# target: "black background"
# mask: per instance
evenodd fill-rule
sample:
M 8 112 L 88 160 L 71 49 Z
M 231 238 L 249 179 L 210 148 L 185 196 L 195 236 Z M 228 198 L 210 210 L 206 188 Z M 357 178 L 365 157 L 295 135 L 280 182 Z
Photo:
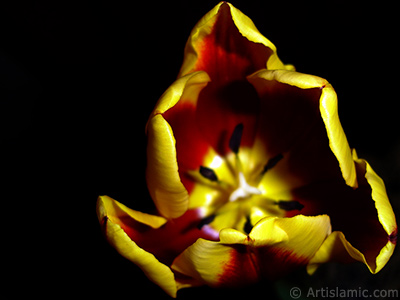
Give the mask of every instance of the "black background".
M 166 88 L 175 80 L 183 58 L 183 49 L 190 31 L 198 20 L 215 5 L 218 1 L 141 1 L 99 1 L 95 3 L 63 1 L 16 1 L 1 8 L 0 76 L 0 140 L 2 152 L 1 170 L 4 175 L 2 196 L 3 246 L 8 254 L 4 256 L 11 266 L 5 270 L 14 295 L 25 293 L 38 296 L 105 297 L 139 299 L 154 297 L 167 298 L 162 290 L 147 280 L 138 268 L 118 255 L 103 239 L 94 211 L 97 195 L 106 194 L 136 209 L 147 209 L 150 202 L 144 177 L 145 165 L 145 124 L 154 104 Z M 324 77 L 335 87 L 339 98 L 339 114 L 351 147 L 355 147 L 360 157 L 366 158 L 385 181 L 394 210 L 399 216 L 400 188 L 400 148 L 398 112 L 398 25 L 395 21 L 394 7 L 384 6 L 379 2 L 343 1 L 313 3 L 258 1 L 232 1 L 232 3 L 254 21 L 259 30 L 276 45 L 282 62 L 294 64 L 298 71 Z M 303 270 L 274 284 L 263 283 L 237 291 L 212 290 L 206 287 L 179 291 L 178 296 L 182 299 L 223 297 L 241 298 L 253 295 L 267 299 L 279 297 L 290 300 L 289 289 L 298 285 L 305 295 L 309 288 L 378 289 L 399 289 L 399 253 L 397 249 L 390 262 L 378 275 L 371 275 L 363 264 L 346 265 L 328 264 L 310 278 Z

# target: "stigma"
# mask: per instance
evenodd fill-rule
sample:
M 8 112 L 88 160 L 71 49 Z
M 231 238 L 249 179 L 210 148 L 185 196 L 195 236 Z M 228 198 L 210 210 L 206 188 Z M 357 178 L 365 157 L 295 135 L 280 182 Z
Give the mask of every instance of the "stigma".
M 262 193 L 261 190 L 248 184 L 243 173 L 239 171 L 238 175 L 239 183 L 237 189 L 232 192 L 229 198 L 230 203 L 239 199 L 245 199 L 250 197 L 253 195 L 259 195 Z

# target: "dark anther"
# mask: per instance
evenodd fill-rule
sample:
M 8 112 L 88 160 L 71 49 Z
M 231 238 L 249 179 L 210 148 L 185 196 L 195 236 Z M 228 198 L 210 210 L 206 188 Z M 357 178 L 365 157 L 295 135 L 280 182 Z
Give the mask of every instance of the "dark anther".
M 246 221 L 244 225 L 244 228 L 243 228 L 246 234 L 249 234 L 251 231 L 253 227 L 251 223 L 250 217 L 248 215 L 246 218 Z
M 218 181 L 218 178 L 213 169 L 201 166 L 199 171 L 202 176 L 212 181 Z
M 211 215 L 201 220 L 197 226 L 198 229 L 200 229 L 205 225 L 206 225 L 210 223 L 214 220 L 215 216 L 216 215 Z
M 283 155 L 282 154 L 278 154 L 278 155 L 268 160 L 267 164 L 264 167 L 262 174 L 266 173 L 266 172 L 274 167 L 283 157 Z
M 303 209 L 304 207 L 304 205 L 303 205 L 297 201 L 278 201 L 277 203 L 280 209 L 282 209 L 288 211 L 297 210 L 299 211 Z
M 241 141 L 243 130 L 243 124 L 241 123 L 237 125 L 234 130 L 229 141 L 229 148 L 236 154 L 238 153 Z

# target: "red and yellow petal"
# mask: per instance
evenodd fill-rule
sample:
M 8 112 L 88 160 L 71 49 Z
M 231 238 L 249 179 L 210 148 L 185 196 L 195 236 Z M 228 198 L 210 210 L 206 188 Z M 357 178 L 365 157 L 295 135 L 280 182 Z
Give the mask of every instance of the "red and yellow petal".
M 292 218 L 284 218 L 268 217 L 261 220 L 256 224 L 248 236 L 234 229 L 223 229 L 220 233 L 220 242 L 214 242 L 200 239 L 186 250 L 174 261 L 172 268 L 176 273 L 181 274 L 190 279 L 192 285 L 205 284 L 216 287 L 234 287 L 243 286 L 257 281 L 261 278 L 273 278 L 278 277 L 295 268 L 306 265 L 314 255 L 331 231 L 329 216 L 306 217 L 300 215 Z
M 342 203 L 337 203 L 338 206 L 346 208 L 346 204 L 349 200 L 353 201 L 353 205 L 347 205 L 347 215 L 353 214 L 353 218 L 346 222 L 341 222 L 337 227 L 341 231 L 336 231 L 327 239 L 313 258 L 307 268 L 310 274 L 314 272 L 320 264 L 330 261 L 334 261 L 345 262 L 353 260 L 363 262 L 368 268 L 374 274 L 380 271 L 388 261 L 392 255 L 396 244 L 398 231 L 394 213 L 388 199 L 383 181 L 373 170 L 367 162 L 357 158 L 354 152 L 359 181 L 359 188 L 351 193 L 356 194 L 364 193 L 365 197 L 362 198 L 354 196 L 351 198 L 345 195 Z M 331 214 L 334 219 L 339 218 L 343 220 L 347 219 L 346 216 L 340 216 L 332 210 Z
M 146 173 L 147 184 L 149 189 L 150 194 L 160 214 L 168 218 L 175 218 L 180 216 L 187 210 L 189 201 L 188 193 L 181 181 L 178 171 L 178 166 L 176 158 L 175 139 L 171 127 L 161 114 L 153 117 L 149 122 L 147 128 L 148 143 L 147 148 L 147 161 L 148 161 Z
M 201 90 L 207 83 L 210 79 L 205 72 L 196 72 L 180 78 L 173 83 L 163 95 L 158 102 L 148 121 L 146 129 L 148 138 L 147 151 L 147 163 L 146 178 L 150 194 L 160 214 L 168 218 L 176 218 L 182 215 L 188 208 L 189 202 L 188 191 L 182 181 L 179 172 L 185 170 L 185 163 L 189 164 L 189 169 L 192 160 L 198 157 L 202 158 L 204 153 L 209 147 L 206 143 L 202 142 L 201 138 L 196 135 L 196 128 L 192 118 L 198 95 Z M 190 145 L 192 151 L 185 146 Z M 179 158 L 181 165 L 177 166 Z M 184 120 L 188 120 L 186 125 Z
M 397 235 L 397 225 L 394 213 L 388 198 L 385 186 L 383 180 L 379 177 L 366 160 L 359 159 L 355 151 L 353 153 L 357 169 L 359 169 L 364 176 L 368 184 L 371 188 L 371 196 L 374 202 L 376 207 L 379 220 L 387 234 L 389 235 L 389 240 L 395 243 Z
M 355 168 L 350 148 L 340 123 L 337 112 L 337 102 L 336 95 L 332 87 L 326 80 L 316 76 L 304 74 L 292 71 L 278 70 L 262 70 L 248 77 L 249 82 L 255 87 L 261 100 L 260 114 L 264 117 L 260 119 L 259 130 L 256 139 L 261 139 L 265 145 L 268 156 L 272 157 L 280 153 L 290 152 L 290 172 L 282 171 L 291 174 L 293 178 L 283 178 L 288 183 L 292 183 L 288 188 L 299 186 L 318 180 L 337 178 L 337 162 L 339 162 L 340 169 L 343 177 L 348 185 L 353 187 L 357 185 Z M 278 167 L 282 168 L 286 165 L 281 163 Z M 332 152 L 337 159 L 332 159 Z
M 121 225 L 127 218 L 131 219 L 146 225 L 152 228 L 158 228 L 165 224 L 168 220 L 160 216 L 151 215 L 137 211 L 131 209 L 119 202 L 107 196 L 99 196 L 97 205 L 98 211 L 98 216 L 107 216 L 113 223 Z
M 246 81 L 246 76 L 256 71 L 267 67 L 274 68 L 285 68 L 277 56 L 275 46 L 258 32 L 252 21 L 229 3 L 222 2 L 200 20 L 193 30 L 186 45 L 184 60 L 179 77 L 199 70 L 204 71 L 210 76 L 211 81 L 200 93 L 195 113 L 190 113 L 196 121 L 199 130 L 202 136 L 219 154 L 224 155 L 229 152 L 228 141 L 233 129 L 241 122 L 244 126 L 242 145 L 251 146 L 253 143 L 259 108 L 259 100 L 254 88 Z
M 132 210 L 117 201 L 106 196 L 100 196 L 98 202 L 98 207 L 103 207 L 107 215 L 107 220 L 119 225 L 129 237 L 142 249 L 155 255 L 164 264 L 170 265 L 176 257 L 199 238 L 203 238 L 211 240 L 219 239 L 217 235 L 213 230 L 200 225 L 204 216 L 202 211 L 198 209 L 189 209 L 185 214 L 178 218 L 167 221 L 164 217 L 156 216 L 143 213 Z
M 272 122 L 273 116 L 261 120 L 261 133 L 259 137 L 267 146 L 272 144 L 281 150 L 266 149 L 272 152 L 271 157 L 282 150 L 284 158 L 273 170 L 265 175 L 261 184 L 263 188 L 271 197 L 285 188 L 292 191 L 289 198 L 299 201 L 305 206 L 301 213 L 307 215 L 327 214 L 331 217 L 334 230 L 343 232 L 329 238 L 320 253 L 324 253 L 325 249 L 338 245 L 355 259 L 364 262 L 373 273 L 379 271 L 387 261 L 393 251 L 397 227 L 391 207 L 382 181 L 366 162 L 353 157 L 338 117 L 336 94 L 331 86 L 325 80 L 315 76 L 280 70 L 270 71 L 264 70 L 249 76 L 249 80 L 257 90 L 261 99 L 262 111 L 264 115 L 271 111 L 280 110 L 279 117 Z M 300 112 L 307 119 L 300 123 L 295 117 L 290 115 L 290 111 Z M 272 123 L 281 124 L 274 132 L 276 136 L 267 134 Z M 281 102 L 291 107 L 288 114 L 283 107 L 279 107 Z M 275 107 L 271 101 L 262 101 L 267 98 L 277 100 Z M 295 216 L 299 212 L 288 212 L 287 216 Z M 285 129 L 288 124 L 301 124 L 301 126 L 290 126 Z M 323 261 L 318 254 L 314 260 Z M 292 102 L 282 101 L 278 99 L 291 99 Z M 338 251 L 327 251 L 334 256 Z M 273 140 L 279 140 L 281 144 L 277 143 L 273 144 Z M 300 105 L 302 109 L 296 110 L 296 105 Z M 295 137 L 302 137 L 297 142 Z
M 321 87 L 322 91 L 320 102 L 320 110 L 322 118 L 325 124 L 327 133 L 329 140 L 329 145 L 332 151 L 338 160 L 341 171 L 347 185 L 354 188 L 357 188 L 357 180 L 355 166 L 352 160 L 352 156 L 347 139 L 340 122 L 338 114 L 338 105 L 336 93 L 330 84 Z
M 123 228 L 126 223 L 126 218 L 131 218 L 138 221 L 153 227 L 158 227 L 167 221 L 163 218 L 134 211 L 106 196 L 100 196 L 97 203 L 97 212 L 104 234 L 108 241 L 121 255 L 135 264 L 140 268 L 151 281 L 158 285 L 168 294 L 172 297 L 176 297 L 177 287 L 174 275 L 170 268 L 158 260 L 153 254 L 146 251 L 137 245 L 128 235 Z
M 215 7 L 198 22 L 192 31 L 186 45 L 184 60 L 179 76 L 181 76 L 197 70 L 203 70 L 207 72 L 213 81 L 225 82 L 230 81 L 241 80 L 246 76 L 260 69 L 284 69 L 285 67 L 276 54 L 276 47 L 258 31 L 252 21 L 230 3 L 222 2 Z

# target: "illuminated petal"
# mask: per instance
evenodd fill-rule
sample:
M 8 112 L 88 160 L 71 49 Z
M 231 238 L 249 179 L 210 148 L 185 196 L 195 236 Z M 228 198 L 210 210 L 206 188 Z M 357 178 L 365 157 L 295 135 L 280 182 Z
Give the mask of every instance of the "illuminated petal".
M 192 104 L 192 106 L 196 106 L 197 99 L 199 91 L 210 81 L 209 77 L 205 72 L 199 71 L 177 79 L 163 94 L 158 101 L 150 117 L 150 118 L 158 114 L 163 114 L 168 110 L 176 105 L 178 101 L 182 104 Z
M 188 193 L 181 181 L 178 172 L 178 166 L 176 160 L 176 156 L 175 141 L 172 130 L 169 125 L 161 115 L 156 115 L 149 121 L 147 129 L 148 141 L 148 145 L 147 149 L 148 155 L 148 163 L 146 175 L 147 183 L 152 198 L 157 208 L 162 215 L 169 218 L 176 218 L 183 214 L 188 209 Z
M 366 161 L 355 158 L 359 181 L 359 188 L 353 192 L 353 198 L 342 194 L 343 200 L 335 205 L 346 208 L 346 216 L 343 212 L 339 217 L 339 213 L 335 213 L 333 207 L 330 215 L 334 218 L 339 218 L 337 227 L 341 228 L 341 232 L 334 232 L 324 243 L 311 261 L 307 269 L 310 274 L 314 272 L 320 264 L 333 260 L 335 261 L 346 262 L 352 259 L 362 262 L 367 265 L 372 274 L 380 271 L 389 260 L 394 250 L 396 243 L 398 230 L 394 214 L 391 206 L 388 200 L 384 184 L 381 178 L 377 175 Z M 347 214 L 353 214 L 353 216 L 348 222 L 344 222 L 347 218 Z M 356 193 L 366 195 L 362 198 L 355 196 Z M 351 205 L 346 205 L 350 198 L 354 203 Z M 361 180 L 364 176 L 365 180 Z
M 397 231 L 397 226 L 394 213 L 388 198 L 383 180 L 379 177 L 368 163 L 368 162 L 362 159 L 355 157 L 356 165 L 359 170 L 363 173 L 365 173 L 365 178 L 367 182 L 370 186 L 372 191 L 371 195 L 373 200 L 375 201 L 375 205 L 377 210 L 379 220 L 387 234 L 391 237 L 392 242 L 395 242 L 394 238 L 396 237 Z
M 188 124 L 180 130 L 178 126 L 174 127 L 174 132 L 168 122 L 174 123 L 174 118 L 170 116 L 165 119 L 164 114 L 173 107 L 177 111 L 182 111 L 182 105 L 185 107 L 192 107 L 197 100 L 197 96 L 200 91 L 209 80 L 208 76 L 203 72 L 197 72 L 181 78 L 174 82 L 159 100 L 148 122 L 146 130 L 148 135 L 147 158 L 147 167 L 146 176 L 147 182 L 151 196 L 157 208 L 162 215 L 168 218 L 175 218 L 180 216 L 187 210 L 189 202 L 187 190 L 182 182 L 178 171 L 182 166 L 178 167 L 177 156 L 177 149 L 182 150 L 187 140 L 182 139 L 184 134 L 187 136 L 191 134 L 195 136 L 195 132 L 191 132 Z M 189 161 L 196 156 L 196 151 L 191 151 L 191 157 L 186 159 L 184 157 L 187 151 L 179 151 L 179 154 L 183 156 L 182 161 Z M 176 134 L 180 137 L 176 145 Z M 186 114 L 180 114 L 183 118 Z M 200 137 L 197 141 L 201 142 Z M 194 147 L 197 145 L 190 145 Z
M 276 53 L 276 48 L 272 42 L 270 41 L 260 33 L 254 24 L 253 21 L 239 10 L 235 8 L 232 4 L 228 3 L 231 9 L 232 18 L 240 33 L 250 41 L 255 43 L 259 43 L 272 50 L 272 52 L 267 62 L 266 68 L 270 70 L 277 69 L 283 69 L 294 70 L 294 67 L 291 65 L 284 65 L 278 57 Z
M 284 241 L 287 242 L 289 238 L 288 233 L 283 229 L 279 225 L 280 218 L 272 217 L 267 217 L 262 219 L 254 226 L 252 230 L 248 236 L 236 230 L 230 229 L 225 229 L 221 230 L 220 235 L 220 242 L 224 244 L 241 244 L 245 243 L 253 247 L 271 246 L 279 243 Z
M 355 166 L 351 159 L 351 154 L 347 139 L 341 125 L 338 115 L 338 110 L 337 97 L 335 92 L 331 85 L 325 85 L 322 89 L 320 104 L 320 109 L 321 115 L 325 124 L 329 140 L 329 144 L 333 153 L 334 153 L 338 160 L 344 178 L 347 184 L 353 188 L 357 188 L 357 179 L 355 173 Z
M 158 227 L 167 221 L 163 218 L 145 214 L 134 211 L 106 196 L 102 196 L 98 198 L 97 207 L 97 214 L 105 235 L 108 241 L 121 255 L 140 267 L 147 277 L 161 288 L 172 297 L 176 297 L 177 288 L 173 273 L 169 267 L 159 262 L 154 255 L 140 248 L 128 235 L 122 228 L 123 221 L 120 219 L 127 218 L 137 219 L 143 221 L 151 226 Z
M 325 239 L 330 234 L 331 228 L 328 216 L 306 217 L 300 215 L 292 218 L 282 218 L 268 217 L 259 221 L 248 236 L 234 229 L 225 229 L 220 232 L 220 242 L 213 242 L 200 239 L 181 254 L 174 262 L 172 266 L 173 270 L 190 278 L 193 285 L 205 284 L 217 287 L 240 287 L 257 281 L 261 278 L 276 278 L 295 268 L 306 265 L 319 248 Z
M 107 196 L 100 196 L 98 202 L 99 206 L 111 221 L 118 224 L 120 219 L 127 218 L 131 218 L 136 221 L 151 227 L 154 228 L 158 228 L 165 224 L 168 221 L 164 218 L 159 216 L 151 215 L 130 209 L 121 203 Z
M 288 241 L 275 246 L 283 251 L 289 251 L 292 255 L 301 259 L 303 263 L 312 257 L 325 239 L 331 232 L 331 225 L 329 216 L 325 215 L 315 216 L 309 217 L 300 215 L 290 218 L 278 218 L 276 221 L 276 225 L 286 232 L 288 236 Z
M 242 79 L 246 76 L 260 69 L 284 69 L 285 67 L 276 54 L 276 47 L 258 31 L 252 21 L 246 16 L 232 5 L 222 1 L 198 22 L 192 31 L 186 45 L 184 60 L 179 77 L 197 70 L 204 70 L 209 74 L 212 80 L 233 80 Z

